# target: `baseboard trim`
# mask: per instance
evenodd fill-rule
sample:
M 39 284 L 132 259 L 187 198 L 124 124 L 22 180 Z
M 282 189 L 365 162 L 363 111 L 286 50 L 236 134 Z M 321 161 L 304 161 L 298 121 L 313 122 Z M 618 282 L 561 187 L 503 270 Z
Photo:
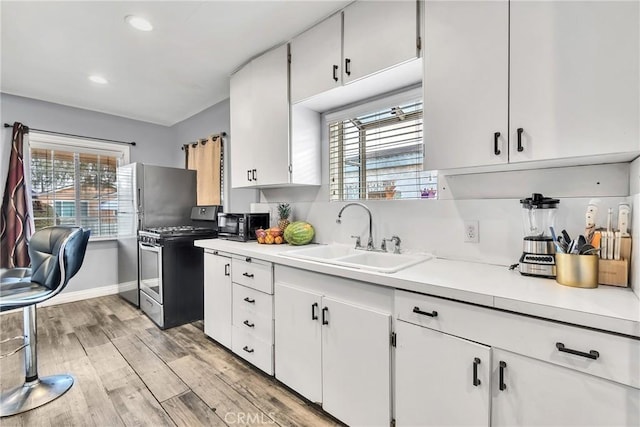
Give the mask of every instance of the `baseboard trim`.
M 57 305 L 104 296 L 117 294 L 119 289 L 118 285 L 108 285 L 106 286 L 102 286 L 85 290 L 69 292 L 64 292 L 52 298 L 36 305 L 39 307 L 43 307 Z M 3 312 L 0 314 L 5 314 L 23 310 L 21 309 L 16 309 Z
M 116 294 L 118 293 L 118 285 L 109 285 L 107 286 L 102 286 L 85 290 L 69 292 L 63 292 L 56 296 L 38 305 L 40 307 L 56 305 L 104 296 Z

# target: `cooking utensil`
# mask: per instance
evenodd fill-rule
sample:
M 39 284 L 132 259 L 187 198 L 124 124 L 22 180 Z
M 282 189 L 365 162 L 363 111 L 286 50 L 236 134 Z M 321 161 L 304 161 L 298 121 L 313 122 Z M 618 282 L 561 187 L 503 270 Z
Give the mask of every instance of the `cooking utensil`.
M 585 236 L 588 243 L 592 241 L 596 226 L 596 220 L 598 212 L 598 207 L 595 200 L 591 200 L 588 205 L 585 217 Z

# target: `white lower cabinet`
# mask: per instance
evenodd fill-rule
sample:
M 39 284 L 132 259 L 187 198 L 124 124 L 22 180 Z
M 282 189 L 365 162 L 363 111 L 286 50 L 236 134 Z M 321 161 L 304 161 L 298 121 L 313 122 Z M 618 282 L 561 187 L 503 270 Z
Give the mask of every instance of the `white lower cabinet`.
M 207 250 L 204 255 L 204 333 L 228 348 L 232 347 L 232 285 L 230 269 L 231 267 L 231 255 Z
M 491 423 L 494 426 L 588 426 L 640 426 L 640 390 L 632 387 L 587 374 L 578 371 L 498 349 L 493 349 L 492 397 L 493 395 Z
M 283 382 L 309 400 L 318 404 L 322 403 L 322 327 L 319 319 L 322 300 L 322 295 L 310 291 L 275 283 L 275 362 L 276 378 Z
M 388 426 L 391 420 L 391 369 L 390 346 L 391 318 L 390 314 L 325 296 L 321 294 L 287 285 L 275 283 L 275 348 L 276 378 L 314 402 L 321 402 L 324 410 L 349 425 Z
M 398 320 L 396 324 L 397 344 L 395 359 L 395 371 L 396 421 L 398 426 L 444 426 L 448 425 L 489 426 L 491 390 L 491 347 Z
M 435 297 L 396 290 L 395 295 L 396 334 L 395 367 L 395 415 L 398 426 L 486 425 L 497 426 L 640 426 L 640 396 L 638 363 L 640 341 L 633 339 Z

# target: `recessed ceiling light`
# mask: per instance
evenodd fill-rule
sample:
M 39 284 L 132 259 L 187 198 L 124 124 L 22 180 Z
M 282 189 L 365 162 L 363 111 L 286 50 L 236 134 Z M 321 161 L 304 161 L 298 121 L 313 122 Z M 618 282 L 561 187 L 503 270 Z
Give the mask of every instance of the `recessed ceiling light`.
M 108 82 L 104 77 L 97 75 L 90 75 L 89 78 L 89 80 L 95 83 L 104 85 L 108 83 Z
M 125 17 L 125 21 L 134 28 L 143 31 L 149 31 L 153 30 L 152 24 L 147 20 L 141 17 L 133 15 L 128 15 Z

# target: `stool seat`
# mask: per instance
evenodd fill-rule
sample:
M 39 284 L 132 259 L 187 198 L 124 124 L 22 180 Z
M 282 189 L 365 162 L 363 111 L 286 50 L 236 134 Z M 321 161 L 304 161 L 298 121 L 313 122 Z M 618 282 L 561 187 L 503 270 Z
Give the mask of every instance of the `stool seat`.
M 70 389 L 74 381 L 71 375 L 57 375 L 39 378 L 37 368 L 37 333 L 36 304 L 48 300 L 62 291 L 70 280 L 79 270 L 83 262 L 91 230 L 84 230 L 78 227 L 53 226 L 37 231 L 30 239 L 28 248 L 31 261 L 31 268 L 3 269 L 0 273 L 0 312 L 23 307 L 24 327 L 24 336 L 15 338 L 23 340 L 23 345 L 17 349 L 24 349 L 25 379 L 23 384 L 0 394 L 0 417 L 15 415 L 43 405 L 57 398 Z
M 32 282 L 30 276 L 20 278 L 7 274 L 13 271 L 7 269 L 5 273 L 0 273 L 0 299 L 6 298 L 19 299 L 25 302 L 31 299 L 36 299 L 38 300 L 47 296 L 53 290 L 34 282 Z M 16 308 L 22 307 L 23 305 L 12 306 L 8 305 L 2 305 L 0 308 L 0 312 Z M 24 270 L 30 271 L 30 269 L 21 269 Z

